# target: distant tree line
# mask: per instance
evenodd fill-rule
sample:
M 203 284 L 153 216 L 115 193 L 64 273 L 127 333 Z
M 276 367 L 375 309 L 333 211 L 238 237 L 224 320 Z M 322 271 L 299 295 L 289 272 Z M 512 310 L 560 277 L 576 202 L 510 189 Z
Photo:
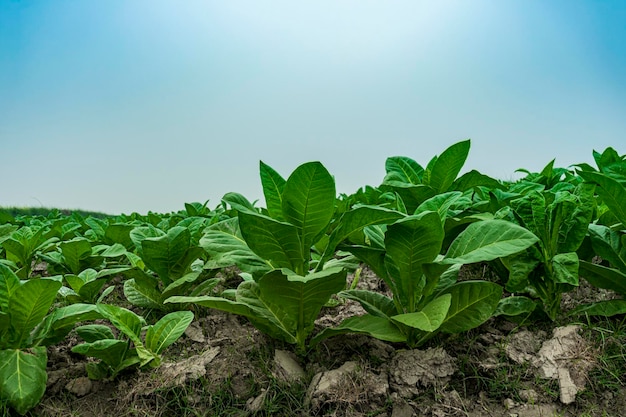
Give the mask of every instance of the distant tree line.
M 59 215 L 64 215 L 68 216 L 75 213 L 85 218 L 89 216 L 102 219 L 104 218 L 111 217 L 111 215 L 99 212 L 88 211 L 75 209 L 64 209 L 40 207 L 0 207 L 0 212 L 3 212 L 13 217 L 20 216 L 34 216 L 55 217 Z

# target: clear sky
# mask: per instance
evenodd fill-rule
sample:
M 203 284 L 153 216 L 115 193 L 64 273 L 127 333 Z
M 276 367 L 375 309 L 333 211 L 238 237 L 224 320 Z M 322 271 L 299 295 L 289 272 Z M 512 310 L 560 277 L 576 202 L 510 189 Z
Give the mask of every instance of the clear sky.
M 422 164 L 454 143 L 471 137 L 473 146 L 464 170 L 476 169 L 495 178 L 512 179 L 517 167 L 537 171 L 555 157 L 557 167 L 592 161 L 592 151 L 612 146 L 624 155 L 626 147 L 626 1 L 534 0 L 426 0 L 302 0 L 245 1 L 175 0 L 5 0 L 0 7 L 0 205 L 76 208 L 116 213 L 179 211 L 186 202 L 210 200 L 209 207 L 215 207 L 227 191 L 240 192 L 252 200 L 263 198 L 257 167 L 261 159 L 286 177 L 301 163 L 319 159 L 336 178 L 338 192 L 351 193 L 365 185 L 379 185 L 384 175 L 384 162 L 388 156 L 407 155 Z

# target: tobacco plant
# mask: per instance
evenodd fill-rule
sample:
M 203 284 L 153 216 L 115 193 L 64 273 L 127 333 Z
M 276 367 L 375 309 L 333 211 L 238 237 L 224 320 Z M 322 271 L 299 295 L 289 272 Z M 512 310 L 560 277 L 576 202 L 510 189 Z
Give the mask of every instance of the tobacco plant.
M 185 331 L 193 319 L 193 313 L 189 311 L 178 311 L 167 314 L 154 324 L 146 326 L 145 320 L 131 311 L 114 305 L 99 304 L 96 309 L 104 318 L 110 321 L 125 338 L 116 338 L 111 329 L 107 326 L 99 324 L 92 324 L 78 327 L 76 331 L 85 342 L 72 348 L 73 352 L 100 359 L 100 362 L 88 362 L 87 367 L 87 372 L 90 379 L 98 380 L 106 378 L 113 379 L 123 370 L 133 366 L 156 368 L 160 365 L 163 351 L 178 339 Z
M 177 295 L 199 295 L 207 293 L 217 284 L 219 280 L 211 277 L 209 272 L 202 270 L 202 260 L 205 255 L 203 250 L 192 243 L 191 234 L 188 228 L 180 226 L 172 227 L 166 232 L 152 226 L 146 226 L 133 229 L 130 235 L 137 249 L 140 261 L 133 267 L 122 273 L 128 278 L 124 283 L 124 293 L 126 297 L 132 304 L 146 308 L 151 308 L 164 311 L 180 309 L 180 306 L 170 305 L 165 305 L 164 301 L 169 297 Z
M 611 214 L 600 217 L 606 220 L 610 220 L 610 224 L 602 224 L 594 223 L 589 225 L 588 234 L 594 251 L 601 259 L 603 264 L 582 260 L 580 262 L 581 273 L 588 282 L 597 287 L 612 290 L 625 297 L 626 293 L 626 234 L 624 230 L 626 226 L 626 181 L 620 183 L 615 173 L 620 171 L 621 166 L 614 163 L 612 167 L 612 177 L 606 174 L 594 172 L 585 172 L 579 173 L 584 179 L 597 185 L 596 191 L 604 206 L 609 210 L 605 214 Z M 583 314 L 609 316 L 626 313 L 626 300 L 621 299 L 603 301 L 581 306 L 574 310 L 574 314 Z M 626 166 L 626 162 L 621 164 Z
M 513 217 L 517 222 L 535 234 L 540 240 L 525 252 L 504 258 L 502 262 L 509 272 L 506 288 L 510 293 L 528 293 L 532 299 L 515 296 L 504 300 L 501 306 L 502 314 L 511 314 L 514 309 L 516 314 L 532 313 L 536 306 L 532 300 L 539 300 L 539 309 L 545 313 L 549 319 L 554 321 L 560 312 L 562 294 L 579 285 L 579 260 L 577 252 L 585 237 L 594 212 L 595 203 L 594 196 L 594 185 L 563 183 L 550 190 L 540 191 L 532 190 L 522 197 L 512 201 Z
M 488 220 L 476 222 L 468 226 L 452 243 L 444 256 L 439 255 L 445 236 L 441 213 L 430 211 L 425 211 L 418 214 L 404 217 L 385 228 L 379 227 L 369 233 L 369 245 L 353 245 L 346 248 L 371 267 L 376 274 L 384 280 L 393 294 L 392 299 L 377 292 L 362 290 L 349 290 L 340 292 L 339 296 L 358 301 L 368 313 L 364 315 L 348 318 L 337 327 L 325 330 L 314 339 L 313 343 L 317 343 L 327 337 L 350 332 L 367 334 L 382 340 L 394 342 L 403 342 L 412 347 L 419 346 L 438 332 L 455 333 L 467 330 L 480 325 L 492 315 L 502 295 L 502 288 L 494 283 L 483 281 L 470 281 L 456 282 L 460 266 L 464 264 L 486 261 L 520 252 L 536 242 L 537 238 L 524 228 L 503 220 Z
M 60 280 L 51 278 L 35 278 L 23 281 L 7 266 L 0 264 L 0 399 L 8 402 L 18 413 L 23 414 L 38 403 L 45 391 L 47 378 L 46 368 L 47 362 L 47 346 L 57 343 L 65 337 L 77 322 L 99 318 L 94 305 L 74 304 L 66 307 L 55 309 L 52 313 L 48 313 L 61 285 Z

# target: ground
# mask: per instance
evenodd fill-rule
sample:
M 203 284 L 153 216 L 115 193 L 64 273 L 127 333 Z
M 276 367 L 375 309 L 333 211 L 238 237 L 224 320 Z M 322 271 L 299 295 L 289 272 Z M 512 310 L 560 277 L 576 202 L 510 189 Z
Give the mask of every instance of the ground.
M 495 317 L 471 332 L 435 338 L 420 349 L 409 349 L 405 346 L 385 343 L 365 336 L 343 335 L 328 339 L 306 355 L 296 356 L 292 347 L 266 337 L 242 318 L 217 311 L 197 311 L 196 319 L 183 337 L 166 351 L 163 365 L 155 370 L 126 372 L 111 381 L 91 381 L 86 377 L 84 357 L 70 351 L 80 340 L 73 334 L 62 344 L 49 348 L 48 387 L 43 400 L 29 415 L 38 416 L 378 416 L 383 417 L 440 416 L 626 416 L 626 366 L 624 317 L 599 320 L 564 318 L 561 323 L 537 323 L 527 327 Z M 321 327 L 338 323 L 343 317 L 361 313 L 360 306 L 348 301 L 323 310 L 317 325 Z M 603 294 L 585 285 L 564 299 L 564 308 Z M 359 285 L 371 288 L 382 284 L 365 268 Z

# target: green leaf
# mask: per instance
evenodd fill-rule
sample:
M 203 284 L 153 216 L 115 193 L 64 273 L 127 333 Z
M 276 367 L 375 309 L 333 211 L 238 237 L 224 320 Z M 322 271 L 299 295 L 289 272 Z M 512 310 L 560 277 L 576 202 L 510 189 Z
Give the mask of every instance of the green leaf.
M 21 345 L 28 337 L 33 329 L 44 319 L 56 297 L 58 291 L 62 285 L 59 281 L 48 278 L 42 278 L 27 280 L 19 286 L 9 300 L 9 309 L 12 325 L 17 334 L 17 345 L 14 347 L 25 347 Z
M 258 283 L 260 290 L 261 298 L 276 318 L 285 328 L 290 330 L 295 335 L 298 342 L 303 344 L 306 337 L 313 328 L 314 323 L 321 309 L 332 295 L 342 290 L 346 284 L 346 271 L 341 269 L 334 268 L 312 273 L 304 277 L 295 274 L 291 271 L 285 269 L 271 271 L 259 279 Z
M 470 224 L 451 244 L 443 262 L 447 264 L 459 263 L 466 264 L 492 260 L 521 252 L 540 240 L 535 235 L 526 229 L 513 223 L 502 220 L 485 220 Z
M 210 296 L 189 297 L 179 296 L 170 297 L 164 302 L 169 303 L 193 303 L 204 307 L 211 308 L 247 317 L 253 324 L 257 328 L 269 336 L 291 343 L 296 343 L 296 339 L 289 329 L 285 328 L 282 323 L 277 320 L 269 309 L 260 298 L 260 290 L 258 284 L 253 281 L 244 281 L 238 287 L 236 293 L 236 301 L 220 297 Z
M 328 244 L 320 262 L 322 264 L 332 257 L 336 250 L 337 246 L 351 235 L 360 231 L 369 226 L 384 224 L 390 224 L 404 217 L 403 213 L 377 206 L 361 206 L 344 213 L 339 221 L 338 225 L 331 233 Z
M 595 210 L 594 186 L 587 184 L 579 184 L 571 195 L 571 200 L 561 202 L 564 219 L 558 230 L 558 240 L 557 251 L 561 253 L 574 252 L 579 248 L 588 231 L 588 227 L 592 219 L 593 214 Z M 625 199 L 623 203 L 626 203 Z
M 115 369 L 119 367 L 123 361 L 128 348 L 128 342 L 123 340 L 109 339 L 103 339 L 77 345 L 72 348 L 72 352 L 96 358 L 101 360 L 115 370 Z
M 436 258 L 439 253 L 444 237 L 443 225 L 437 212 L 428 212 L 415 216 L 410 216 L 396 222 L 388 227 L 385 237 L 386 254 L 385 263 L 398 292 L 393 295 L 399 297 L 403 305 L 407 307 L 407 312 L 415 312 L 415 304 L 421 295 L 421 291 L 425 285 L 425 281 L 422 277 L 423 273 L 422 265 L 431 262 Z
M 354 316 L 346 319 L 338 326 L 334 328 L 326 328 L 312 339 L 311 344 L 314 346 L 326 338 L 342 334 L 351 333 L 365 334 L 373 337 L 377 339 L 389 342 L 406 342 L 408 337 L 395 325 L 388 319 L 381 317 L 374 316 L 367 314 L 362 316 Z
M 408 326 L 428 332 L 433 332 L 439 328 L 444 321 L 451 304 L 451 294 L 445 294 L 436 298 L 426 305 L 421 311 L 397 315 L 392 317 L 393 320 Z
M 250 273 L 254 276 L 258 277 L 271 270 L 271 265 L 252 251 L 241 235 L 238 224 L 238 218 L 235 217 L 221 222 L 207 228 L 199 243 L 202 248 L 208 253 L 209 257 L 206 267 L 217 269 L 229 266 L 236 265 L 244 272 Z
M 84 260 L 92 254 L 92 250 L 91 243 L 87 239 L 79 237 L 59 244 L 59 248 L 70 271 L 74 274 L 81 272 L 81 260 Z
M 22 415 L 39 403 L 46 389 L 47 375 L 46 371 L 47 359 L 47 352 L 45 347 L 36 347 L 25 351 L 17 349 L 10 349 L 0 350 L 0 398 L 7 401 L 16 411 Z
M 58 343 L 63 340 L 66 336 L 73 328 L 76 323 L 83 321 L 101 319 L 102 317 L 95 305 L 91 304 L 76 303 L 63 307 L 54 309 L 54 311 L 46 316 L 42 322 L 38 324 L 31 336 L 31 344 L 37 346 L 49 346 Z
M 584 178 L 586 181 L 595 182 L 599 186 L 595 189 L 598 194 L 624 227 L 626 227 L 626 187 L 617 180 L 602 174 L 593 172 L 579 172 L 580 176 Z
M 7 266 L 1 263 L 0 264 L 0 311 L 8 311 L 9 305 L 9 300 L 14 292 L 20 285 L 20 280 L 14 272 Z
M 143 258 L 142 241 L 149 238 L 156 238 L 160 237 L 165 236 L 165 232 L 157 228 L 152 225 L 143 226 L 134 228 L 129 232 L 129 236 L 135 247 L 138 255 Z
M 529 278 L 532 272 L 539 266 L 540 262 L 539 260 L 529 254 L 524 252 L 500 259 L 509 272 L 509 277 L 505 287 L 507 291 L 514 293 L 524 291 L 529 284 Z
M 269 216 L 280 221 L 284 221 L 282 210 L 282 196 L 284 188 L 285 188 L 286 180 L 272 168 L 268 165 L 260 161 L 260 174 L 263 191 Z
M 153 352 L 160 354 L 169 346 L 173 343 L 182 335 L 193 320 L 194 314 L 189 311 L 178 311 L 166 315 L 162 318 L 154 325 L 149 328 L 145 337 L 145 346 Z
M 469 153 L 470 147 L 470 140 L 466 140 L 455 144 L 446 149 L 436 160 L 430 173 L 430 178 L 428 184 L 439 193 L 447 191 L 457 177 L 465 162 Z
M 180 226 L 176 226 L 168 230 L 165 236 L 144 239 L 141 243 L 143 253 L 142 258 L 148 268 L 157 273 L 159 277 L 165 285 L 169 285 L 173 280 L 178 278 L 183 275 L 188 266 L 179 264 L 184 257 L 191 246 L 191 237 L 188 229 Z
M 98 340 L 105 339 L 115 339 L 115 336 L 112 331 L 108 326 L 99 324 L 90 324 L 81 326 L 75 329 L 78 335 L 84 340 L 89 343 L 94 342 Z
M 600 316 L 609 317 L 620 314 L 626 314 L 626 300 L 617 299 L 615 300 L 607 300 L 580 306 L 571 311 L 569 315 L 582 315 L 584 314 L 592 316 Z
M 359 302 L 364 309 L 370 314 L 374 316 L 387 318 L 388 319 L 392 316 L 396 315 L 397 311 L 393 300 L 382 294 L 376 292 L 364 290 L 347 290 L 339 292 L 338 296 Z
M 591 284 L 596 287 L 613 290 L 622 295 L 626 295 L 626 273 L 620 271 L 616 269 L 607 267 L 582 260 L 580 262 L 580 268 L 582 271 L 581 275 Z
M 554 274 L 555 282 L 569 285 L 578 286 L 579 282 L 578 276 L 579 260 L 575 251 L 570 253 L 560 253 L 554 256 L 551 261 Z
M 244 238 L 250 249 L 260 257 L 271 262 L 275 268 L 286 267 L 295 271 L 304 272 L 304 256 L 297 228 L 291 224 L 278 221 L 262 215 L 250 213 L 239 212 L 239 222 L 243 238 Z M 307 259 L 310 254 L 306 253 Z
M 499 302 L 495 312 L 494 311 L 494 316 L 504 315 L 505 316 L 518 316 L 524 314 L 529 314 L 533 312 L 537 306 L 537 302 L 527 297 L 523 296 L 510 296 L 502 299 Z
M 419 165 L 416 161 L 407 157 L 397 156 L 387 158 L 385 165 L 386 175 L 383 181 L 384 185 L 391 182 L 396 182 L 416 185 L 422 183 L 422 177 L 425 169 Z
M 116 328 L 122 332 L 134 342 L 137 343 L 142 344 L 139 338 L 142 328 L 145 323 L 144 319 L 131 311 L 127 309 L 113 305 L 100 304 L 96 306 L 101 315 L 112 323 Z
M 614 231 L 605 226 L 590 224 L 588 229 L 593 249 L 597 255 L 601 257 L 604 260 L 609 262 L 611 266 L 621 271 L 626 272 L 626 253 L 623 249 L 620 239 L 624 235 Z
M 425 201 L 419 205 L 414 214 L 422 213 L 428 211 L 432 211 L 437 212 L 440 216 L 442 223 L 446 223 L 445 222 L 449 208 L 462 196 L 462 193 L 457 191 L 447 192 L 448 193 L 439 194 Z
M 157 355 L 145 348 L 140 336 L 142 327 L 145 323 L 144 319 L 131 311 L 124 308 L 112 305 L 98 304 L 96 307 L 103 317 L 110 321 L 116 328 L 127 336 L 133 343 L 140 360 L 140 365 L 143 366 L 155 359 L 157 359 Z
M 128 301 L 132 304 L 142 308 L 163 309 L 161 293 L 155 288 L 150 288 L 139 284 L 133 279 L 127 279 L 124 283 L 124 295 Z
M 334 213 L 334 208 L 336 196 L 335 183 L 333 178 L 323 165 L 319 162 L 310 162 L 299 166 L 290 176 L 285 184 L 282 196 L 282 210 L 284 218 L 290 223 L 297 227 L 301 240 L 302 250 L 308 261 L 308 252 L 312 246 L 326 230 Z
M 450 308 L 443 324 L 441 325 L 440 330 L 447 333 L 457 333 L 469 330 L 479 326 L 492 316 L 502 296 L 502 287 L 494 283 L 483 281 L 466 281 L 455 284 L 445 291 L 452 295 Z

